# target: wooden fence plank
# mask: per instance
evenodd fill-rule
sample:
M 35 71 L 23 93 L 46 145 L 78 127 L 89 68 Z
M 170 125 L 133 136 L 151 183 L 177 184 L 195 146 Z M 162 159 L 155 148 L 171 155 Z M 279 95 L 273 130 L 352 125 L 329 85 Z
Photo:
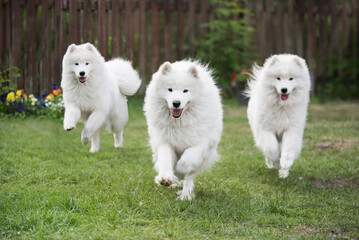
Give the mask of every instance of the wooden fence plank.
M 296 27 L 297 25 L 296 30 L 297 35 L 296 42 L 296 53 L 300 56 L 304 58 L 305 58 L 304 43 L 304 8 L 303 1 L 296 1 Z
M 33 93 L 37 95 L 40 93 L 39 84 L 36 80 L 36 35 L 34 31 L 36 32 L 36 7 L 34 1 L 29 1 L 27 5 L 27 22 L 26 45 L 26 54 L 25 77 L 25 91 L 29 93 Z
M 326 60 L 327 59 L 322 56 L 327 56 L 328 52 L 327 53 L 328 43 L 328 31 L 327 10 L 327 0 L 320 0 L 319 5 L 319 54 L 317 57 L 318 66 L 317 67 L 319 75 L 320 73 L 321 75 L 323 71 L 326 71 L 322 68 L 325 66 Z
M 6 34 L 1 34 L 0 37 L 0 67 L 3 67 L 3 65 L 5 61 L 6 53 L 5 39 L 5 35 Z M 3 29 L 3 32 L 5 33 L 5 29 L 6 29 L 4 18 L 3 16 L 5 16 L 4 5 L 3 0 L 0 0 L 0 29 Z
M 265 30 L 264 28 L 265 34 L 264 33 L 265 38 L 265 42 L 263 45 L 265 51 L 264 51 L 266 56 L 264 57 L 266 58 L 272 55 L 274 48 L 272 48 L 273 44 L 272 37 L 273 33 L 272 31 L 273 29 L 271 25 L 272 13 L 272 0 L 266 0 L 266 4 L 265 9 L 266 13 L 264 22 Z
M 11 3 L 7 2 L 4 9 L 5 13 L 5 43 L 8 54 L 11 48 L 11 17 L 10 4 Z M 8 59 L 7 59 L 6 62 L 10 60 Z
M 146 11 L 146 0 L 139 0 L 139 18 L 140 18 L 139 22 L 140 26 L 140 30 L 139 47 L 139 70 L 140 76 L 142 80 L 142 83 L 139 90 L 139 93 L 143 95 L 145 93 L 146 85 L 146 77 L 147 47 L 147 39 L 146 22 L 147 18 Z
M 171 17 L 170 0 L 165 0 L 164 3 L 164 50 L 164 57 L 165 61 L 171 61 L 172 56 L 171 54 L 172 50 L 171 45 L 172 44 L 171 40 L 171 36 L 172 32 L 171 33 L 172 27 Z
M 91 12 L 92 14 L 91 5 L 91 0 L 84 0 L 83 19 L 83 40 L 86 44 L 86 42 L 91 42 L 93 43 L 91 39 L 92 39 L 93 31 L 91 27 L 93 23 L 92 24 Z
M 310 71 L 315 71 L 315 67 L 316 45 L 315 46 L 316 40 L 315 33 L 316 25 L 314 15 L 314 7 L 313 0 L 308 0 L 307 3 L 307 18 L 308 24 L 307 22 L 308 36 L 308 54 L 307 58 L 308 62 L 311 67 Z M 314 94 L 315 88 L 315 79 L 313 75 L 311 77 L 311 93 Z
M 151 65 L 152 73 L 156 72 L 158 67 L 159 67 L 159 40 L 160 42 L 159 33 L 160 35 L 159 28 L 159 21 L 158 4 L 158 0 L 152 0 L 151 3 L 152 21 L 151 19 L 152 24 L 151 35 L 152 36 L 151 43 L 152 47 L 151 50 L 151 55 L 152 61 Z
M 183 53 L 184 37 L 184 12 L 183 14 L 184 1 L 182 0 L 177 0 L 177 36 L 176 34 L 177 42 L 177 47 L 176 45 L 177 53 L 177 59 L 182 59 L 184 54 Z
M 196 1 L 194 0 L 189 0 L 189 5 L 188 24 L 188 31 L 189 49 L 189 53 L 190 57 L 194 57 L 195 51 L 195 17 L 196 5 Z
M 132 1 L 130 0 L 126 0 L 125 12 L 126 16 L 126 58 L 130 60 L 131 61 L 133 61 L 133 55 L 134 57 L 133 50 L 133 34 L 132 15 Z
M 51 38 L 49 28 L 49 22 L 51 22 L 49 19 L 49 4 L 48 0 L 42 0 L 41 3 L 42 8 L 41 17 L 41 26 L 42 32 L 40 40 L 40 49 L 41 53 L 40 64 L 40 91 L 44 91 L 45 89 L 48 93 L 51 88 L 51 81 L 52 83 L 50 72 L 50 68 L 49 63 L 51 63 L 51 48 L 50 44 Z
M 331 54 L 334 55 L 338 52 L 338 48 L 337 50 L 338 44 L 337 25 L 337 2 L 336 0 L 332 0 L 331 3 L 330 7 L 331 21 Z
M 205 27 L 201 24 L 207 23 L 208 21 L 209 2 L 209 1 L 210 0 L 205 0 L 201 1 L 200 17 L 199 22 L 199 32 L 200 36 L 201 36 L 205 35 L 208 31 L 208 27 Z
M 19 0 L 14 0 L 10 2 L 11 14 L 11 43 L 10 60 L 10 64 L 11 66 L 15 66 L 19 69 L 21 69 L 22 62 L 22 58 L 21 56 L 22 52 L 23 40 L 23 12 Z M 13 84 L 17 84 L 17 88 L 24 88 L 24 77 L 20 77 L 16 79 L 13 79 Z
M 106 49 L 105 30 L 105 0 L 98 0 L 98 41 L 99 45 L 98 48 L 102 56 L 104 56 L 106 59 Z
M 278 4 L 276 14 L 274 15 L 276 20 L 276 26 L 275 30 L 276 34 L 275 38 L 273 40 L 273 46 L 276 54 L 277 53 L 283 53 L 284 51 L 285 40 L 286 38 L 284 31 L 284 23 L 283 25 L 284 17 L 283 19 L 284 13 L 284 1 L 282 0 L 277 0 Z
M 62 10 L 63 8 L 63 1 L 55 1 L 55 52 L 54 67 L 55 73 L 55 77 L 54 81 L 59 87 L 59 85 L 61 81 L 62 63 L 62 59 L 65 52 L 65 41 L 64 14 Z
M 70 43 L 72 43 L 79 44 L 78 29 L 78 24 L 77 5 L 77 0 L 70 0 L 69 8 L 70 12 L 69 23 L 69 31 L 70 37 L 69 35 Z
M 119 21 L 120 23 L 119 14 L 119 1 L 115 0 L 112 0 L 112 20 L 111 18 L 112 24 L 111 34 L 112 38 L 112 57 L 119 57 L 120 55 L 119 35 Z

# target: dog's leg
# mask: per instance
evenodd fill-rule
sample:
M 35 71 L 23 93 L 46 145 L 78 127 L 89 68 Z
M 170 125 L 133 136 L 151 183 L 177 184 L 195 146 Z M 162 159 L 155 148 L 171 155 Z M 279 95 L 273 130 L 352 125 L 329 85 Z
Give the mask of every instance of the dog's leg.
M 100 131 L 96 132 L 92 137 L 91 140 L 91 144 L 90 153 L 94 153 L 99 152 L 100 148 Z
M 289 169 L 290 169 L 294 162 L 298 157 L 301 151 L 302 145 L 302 139 L 303 131 L 286 131 L 288 132 L 284 132 L 282 140 L 282 148 L 280 162 L 279 178 L 284 178 L 288 177 L 289 173 Z
M 178 179 L 174 174 L 173 169 L 175 164 L 176 158 L 177 158 L 175 153 L 172 148 L 168 145 L 166 144 L 162 144 L 164 145 L 160 145 L 157 151 L 157 159 L 155 163 L 155 168 L 158 173 L 158 174 L 155 178 L 155 182 L 159 185 L 170 186 L 176 184 L 174 185 L 179 185 L 180 183 Z
M 63 126 L 66 131 L 69 131 L 75 128 L 76 126 L 76 125 L 80 119 L 81 115 L 81 112 L 77 107 L 73 106 L 67 106 L 65 109 L 64 119 Z
M 103 125 L 105 122 L 107 117 L 107 113 L 98 111 L 92 112 L 88 119 L 82 132 L 81 140 L 84 145 L 88 144 L 94 133 L 95 133 L 100 130 Z
M 123 148 L 123 130 L 119 131 L 121 132 L 115 133 L 114 134 L 114 147 L 117 148 Z
M 186 175 L 185 176 L 198 170 L 202 164 L 204 159 L 203 160 L 203 156 L 204 146 L 197 146 L 189 148 L 188 148 L 182 155 L 178 162 L 177 161 L 176 172 L 177 172 L 182 175 Z
M 256 139 L 256 146 L 261 150 L 264 155 L 266 160 L 266 164 L 268 168 L 274 168 L 278 169 L 279 167 L 279 161 L 280 153 L 278 140 L 274 134 L 270 132 L 261 130 L 262 131 L 258 131 Z
M 178 195 L 181 200 L 191 200 L 195 197 L 194 190 L 194 179 L 196 175 L 197 174 L 189 174 L 191 175 L 187 175 L 184 179 L 183 186 L 183 190 L 177 192 Z

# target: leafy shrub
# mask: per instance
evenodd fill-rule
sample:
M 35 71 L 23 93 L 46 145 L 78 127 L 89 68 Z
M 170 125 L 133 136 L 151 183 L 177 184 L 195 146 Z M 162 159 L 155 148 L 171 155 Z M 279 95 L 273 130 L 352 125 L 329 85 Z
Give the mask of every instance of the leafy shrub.
M 218 81 L 222 85 L 229 87 L 232 81 L 231 76 L 232 73 L 238 73 L 247 68 L 251 65 L 251 59 L 252 55 L 250 45 L 251 42 L 253 29 L 249 26 L 248 19 L 251 14 L 248 10 L 242 9 L 238 0 L 218 0 L 211 3 L 214 5 L 216 19 L 210 22 L 201 25 L 204 31 L 204 34 L 196 44 L 198 51 L 198 57 L 199 57 L 207 62 L 210 62 L 216 73 L 220 74 Z

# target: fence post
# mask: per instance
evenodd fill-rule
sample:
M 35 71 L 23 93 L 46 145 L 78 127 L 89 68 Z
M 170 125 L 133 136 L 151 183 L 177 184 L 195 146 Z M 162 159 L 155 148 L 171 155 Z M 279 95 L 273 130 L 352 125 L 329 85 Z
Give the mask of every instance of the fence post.
M 21 66 L 22 58 L 21 59 L 23 40 L 23 12 L 19 0 L 15 0 L 8 2 L 10 3 L 11 15 L 11 27 L 9 26 L 11 29 L 11 47 L 9 55 L 10 55 L 10 65 L 16 67 L 21 70 Z M 21 77 L 15 79 L 13 83 L 17 84 L 17 88 L 24 88 L 24 79 L 22 75 Z
M 48 65 L 51 64 L 51 50 L 50 43 L 51 39 L 49 33 L 49 9 L 48 0 L 42 0 L 41 2 L 42 6 L 41 21 L 41 28 L 42 30 L 40 46 L 41 53 L 40 66 L 40 90 L 42 91 L 46 90 L 50 90 L 52 80 L 50 74 L 50 69 Z
M 70 0 L 69 10 L 70 10 L 69 24 L 70 42 L 71 43 L 79 44 L 78 37 L 78 25 L 77 6 L 77 0 Z
M 172 44 L 171 39 L 171 32 L 172 28 L 171 21 L 171 17 L 170 0 L 164 0 L 164 50 L 164 59 L 167 61 L 171 61 Z
M 156 72 L 159 64 L 159 23 L 158 4 L 158 0 L 152 0 L 151 2 L 152 22 L 152 29 L 151 33 L 152 37 L 151 41 L 152 49 L 151 55 L 152 59 L 152 73 Z
M 36 81 L 36 34 L 32 33 L 32 31 L 36 31 L 36 16 L 37 18 L 35 2 L 33 1 L 27 1 L 27 32 L 26 39 L 25 54 L 26 58 L 25 71 L 25 91 L 28 92 L 36 94 L 34 95 L 39 95 L 40 91 L 38 81 Z
M 139 12 L 140 36 L 143 36 L 139 38 L 139 71 L 142 82 L 139 91 L 138 91 L 140 95 L 144 95 L 146 87 L 146 68 L 147 48 L 147 43 L 146 22 L 146 0 L 139 0 Z
M 133 61 L 133 34 L 132 15 L 132 0 L 126 0 L 126 4 L 125 8 L 126 14 L 126 52 L 126 58 L 130 60 L 131 61 Z
M 176 34 L 177 40 L 177 59 L 179 60 L 183 58 L 183 52 L 182 48 L 184 43 L 184 20 L 183 7 L 184 1 L 182 0 L 177 0 L 177 36 Z
M 195 24 L 196 2 L 195 0 L 189 0 L 188 13 L 189 11 L 188 18 L 188 22 L 189 46 L 189 53 L 191 57 L 194 57 L 195 51 Z
M 97 18 L 98 24 L 98 47 L 101 54 L 103 56 L 106 58 L 107 54 L 106 55 L 107 49 L 106 49 L 105 30 L 105 0 L 98 0 L 98 20 Z

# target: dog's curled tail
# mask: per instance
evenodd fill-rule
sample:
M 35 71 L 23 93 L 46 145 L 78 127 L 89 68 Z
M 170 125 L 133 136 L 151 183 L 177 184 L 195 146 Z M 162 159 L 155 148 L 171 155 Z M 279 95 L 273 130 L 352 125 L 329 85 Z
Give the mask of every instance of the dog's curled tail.
M 141 80 L 138 73 L 132 66 L 131 62 L 120 58 L 117 58 L 106 62 L 106 64 L 108 68 L 115 76 L 117 80 L 117 83 L 121 92 L 122 93 L 127 96 L 130 96 L 135 94 L 138 90 L 141 84 Z
M 250 77 L 247 83 L 248 87 L 244 90 L 243 95 L 249 98 L 251 97 L 252 93 L 252 92 L 255 88 L 257 84 L 257 80 L 260 72 L 262 68 L 255 63 L 252 68 L 252 74 L 251 72 Z

